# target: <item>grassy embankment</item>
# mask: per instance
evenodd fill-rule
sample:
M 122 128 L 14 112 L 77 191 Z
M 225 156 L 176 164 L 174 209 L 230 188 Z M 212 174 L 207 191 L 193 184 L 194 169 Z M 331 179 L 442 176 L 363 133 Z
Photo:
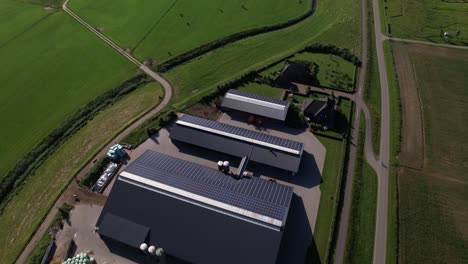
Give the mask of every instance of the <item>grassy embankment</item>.
M 381 116 L 381 100 L 380 81 L 378 63 L 377 59 L 376 46 L 374 25 L 372 1 L 367 0 L 367 21 L 368 19 L 367 28 L 367 42 L 368 52 L 367 65 L 364 90 L 364 99 L 369 109 L 371 116 L 372 138 L 372 142 L 374 153 L 378 156 L 380 152 Z
M 315 244 L 320 258 L 320 263 L 327 263 L 329 260 L 331 241 L 332 235 L 334 231 L 337 210 L 338 200 L 344 166 L 346 146 L 346 140 L 341 140 L 333 139 L 329 137 L 317 136 L 326 149 L 326 157 L 322 175 L 322 182 L 320 186 L 321 195 L 317 221 L 315 226 L 314 235 Z M 351 123 L 353 109 L 352 104 L 349 100 L 341 99 L 341 102 L 340 106 L 348 121 L 348 123 Z
M 400 150 L 401 138 L 401 115 L 400 96 L 398 82 L 393 55 L 393 52 L 391 42 L 385 40 L 384 45 L 385 60 L 388 79 L 390 102 L 390 149 L 389 184 L 388 212 L 387 229 L 387 240 L 386 263 L 389 264 L 393 264 L 397 263 L 397 246 L 398 237 L 397 212 L 398 208 L 397 193 L 397 170 L 398 162 L 397 157 Z
M 448 0 L 444 1 L 428 0 L 410 0 L 388 1 L 383 2 L 383 7 L 386 17 L 387 26 L 389 35 L 402 38 L 415 39 L 432 42 L 443 43 L 448 43 L 458 45 L 468 45 L 468 5 L 462 0 Z M 445 39 L 440 32 L 448 32 L 449 36 Z
M 315 42 L 322 43 L 330 43 L 340 47 L 352 49 L 356 55 L 360 55 L 360 47 L 359 38 L 354 37 L 360 34 L 359 19 L 359 3 L 352 1 L 325 0 L 318 2 L 317 10 L 312 17 L 289 28 L 249 38 L 227 45 L 220 49 L 211 52 L 167 72 L 165 76 L 172 81 L 177 89 L 173 98 L 174 107 L 183 108 L 186 104 L 214 91 L 218 85 L 238 77 L 252 70 L 258 69 L 296 52 L 308 44 Z
M 364 151 L 365 125 L 365 120 L 362 118 L 359 130 L 359 138 L 355 171 L 353 179 L 353 190 L 351 207 L 347 233 L 345 256 L 346 263 L 372 263 L 373 255 L 376 213 L 377 193 L 377 176 L 375 172 L 365 160 Z
M 400 167 L 398 171 L 399 195 L 399 263 L 466 263 L 468 256 L 468 221 L 468 210 L 468 194 L 467 190 L 468 182 L 466 177 L 468 150 L 468 139 L 465 135 L 468 128 L 468 91 L 466 87 L 468 76 L 466 72 L 468 65 L 468 52 L 464 51 L 418 45 L 399 45 L 398 49 L 406 49 L 413 69 L 422 107 L 423 119 L 424 146 L 422 168 Z M 407 164 L 406 160 L 400 160 L 401 164 Z M 403 141 L 406 133 L 402 133 Z
M 38 227 L 61 192 L 83 165 L 115 135 L 133 120 L 157 104 L 159 96 L 162 95 L 162 89 L 157 83 L 150 83 L 128 95 L 113 105 L 107 108 L 96 116 L 85 126 L 70 138 L 49 157 L 28 181 L 24 184 L 20 190 L 4 209 L 0 218 L 0 257 L 4 263 L 12 263 L 20 253 L 22 249 Z
M 6 66 L 0 72 L 0 81 L 2 85 L 0 100 L 0 123 L 6 124 L 0 132 L 1 143 L 0 148 L 0 179 L 14 166 L 14 164 L 35 146 L 63 121 L 82 106 L 107 90 L 132 76 L 134 66 L 105 45 L 72 19 L 62 12 L 56 12 L 39 21 L 26 31 L 21 32 L 0 48 L 0 57 Z M 0 28 L 8 27 L 2 24 Z
M 109 36 L 122 46 L 131 48 L 136 57 L 142 60 L 149 57 L 156 59 L 158 62 L 163 61 L 217 39 L 245 30 L 281 23 L 300 16 L 311 9 L 311 1 L 291 1 L 283 0 L 275 1 L 261 0 L 229 1 L 201 0 L 196 2 L 171 0 L 155 1 L 146 0 L 142 1 L 106 0 L 101 1 L 83 0 L 72 0 L 69 7 L 87 21 L 96 27 L 103 27 L 103 33 Z

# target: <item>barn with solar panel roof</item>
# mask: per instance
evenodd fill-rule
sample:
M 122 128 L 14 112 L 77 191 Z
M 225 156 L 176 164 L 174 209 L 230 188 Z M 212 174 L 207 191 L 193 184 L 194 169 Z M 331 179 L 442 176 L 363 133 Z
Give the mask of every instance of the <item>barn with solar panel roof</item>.
M 106 243 L 119 243 L 138 252 L 142 244 L 163 248 L 168 255 L 191 263 L 224 263 L 228 264 L 249 263 L 275 263 L 293 195 L 293 189 L 288 186 L 255 177 L 237 177 L 187 161 L 152 151 L 146 151 L 123 171 L 118 176 L 96 225 L 97 231 Z

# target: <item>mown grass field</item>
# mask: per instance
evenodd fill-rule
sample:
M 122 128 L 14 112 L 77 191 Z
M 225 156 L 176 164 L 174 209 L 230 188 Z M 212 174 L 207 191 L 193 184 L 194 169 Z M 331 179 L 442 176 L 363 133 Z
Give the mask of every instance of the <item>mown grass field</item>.
M 320 83 L 320 86 L 329 87 L 347 91 L 354 91 L 355 66 L 351 63 L 338 56 L 329 54 L 325 54 L 302 52 L 304 53 L 299 53 L 287 59 L 291 61 L 304 61 L 318 64 L 318 71 L 317 78 Z M 274 73 L 278 73 L 284 67 L 284 63 L 281 62 L 264 71 L 272 77 Z
M 385 1 L 385 5 L 386 19 L 389 24 L 388 31 L 393 36 L 404 38 L 416 39 L 442 43 L 447 42 L 459 45 L 468 45 L 468 6 L 466 1 L 460 0 L 397 0 L 393 1 Z M 441 36 L 441 31 L 450 33 L 447 39 Z
M 346 246 L 344 259 L 346 263 L 372 263 L 373 259 L 374 238 L 375 230 L 377 195 L 377 176 L 375 172 L 365 160 L 364 151 L 365 127 L 365 121 L 363 117 L 360 123 L 356 165 L 353 181 L 352 199 L 346 241 Z
M 127 79 L 135 73 L 134 66 L 117 53 L 111 49 L 68 16 L 60 11 L 50 15 L 0 48 L 0 57 L 5 66 L 0 71 L 0 80 L 2 87 L 0 94 L 0 122 L 4 125 L 0 133 L 2 140 L 0 147 L 0 178 L 4 176 L 20 158 L 46 136 L 60 123 L 79 108 L 100 94 Z
M 62 145 L 54 154 L 50 156 L 28 181 L 5 208 L 0 218 L 0 257 L 2 263 L 13 263 L 38 226 L 62 191 L 81 167 L 115 135 L 133 120 L 159 103 L 159 96 L 163 94 L 161 86 L 155 83 L 149 83 L 123 98 L 97 115 L 86 125 Z
M 424 142 L 422 168 L 400 167 L 398 172 L 399 186 L 399 263 L 466 263 L 468 256 L 468 221 L 468 210 L 467 173 L 468 139 L 465 134 L 468 129 L 468 91 L 466 87 L 468 76 L 465 71 L 468 67 L 468 52 L 464 51 L 418 45 L 394 45 L 394 49 L 401 49 L 409 55 L 410 65 L 408 70 L 414 69 L 416 83 L 422 106 Z M 410 118 L 411 112 L 403 112 L 403 119 Z M 402 132 L 403 140 L 407 134 L 403 126 Z M 405 64 L 397 60 L 397 67 Z M 408 84 L 400 81 L 400 88 Z M 405 160 L 400 161 L 406 164 Z
M 317 136 L 320 141 L 326 148 L 326 156 L 322 176 L 322 182 L 320 186 L 321 195 L 317 221 L 315 226 L 314 235 L 315 243 L 320 257 L 321 263 L 326 263 L 330 248 L 330 240 L 332 235 L 335 222 L 340 184 L 343 171 L 343 164 L 345 157 L 345 147 L 346 141 L 343 141 L 321 136 Z M 347 118 L 349 123 L 351 123 L 352 107 L 352 103 L 348 100 L 343 100 L 342 98 L 340 106 L 343 112 Z
M 157 1 L 147 0 L 140 1 L 114 0 L 72 0 L 69 5 L 72 10 L 95 27 L 102 27 L 104 33 L 117 41 L 120 45 L 130 48 L 138 59 L 152 58 L 158 61 L 163 61 L 216 39 L 249 29 L 281 23 L 300 16 L 311 9 L 311 0 L 300 1 L 296 0 L 291 1 L 285 0 L 274 1 L 262 0 L 228 1 L 200 0 L 196 1 L 168 0 Z
M 205 95 L 216 88 L 216 85 L 226 82 L 254 69 L 258 69 L 296 52 L 306 45 L 314 42 L 325 43 L 331 43 L 340 47 L 350 49 L 359 56 L 361 47 L 359 38 L 355 36 L 360 36 L 360 2 L 348 0 L 341 1 L 335 0 L 324 0 L 317 3 L 317 9 L 313 16 L 300 23 L 285 29 L 249 38 L 227 45 L 169 71 L 165 76 L 170 79 L 176 88 L 173 101 L 176 107 L 182 107 L 186 102 Z

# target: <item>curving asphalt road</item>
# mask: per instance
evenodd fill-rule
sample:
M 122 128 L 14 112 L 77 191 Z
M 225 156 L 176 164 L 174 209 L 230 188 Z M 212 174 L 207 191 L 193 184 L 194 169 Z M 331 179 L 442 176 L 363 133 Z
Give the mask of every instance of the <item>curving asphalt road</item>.
M 66 0 L 62 6 L 63 10 L 80 23 L 105 42 L 115 50 L 137 66 L 141 70 L 161 84 L 164 90 L 164 98 L 159 104 L 136 120 L 129 126 L 112 139 L 104 148 L 89 161 L 87 165 L 82 168 L 76 176 L 77 180 L 81 178 L 90 170 L 93 165 L 93 161 L 99 157 L 105 155 L 108 149 L 117 142 L 121 141 L 126 136 L 144 122 L 156 114 L 168 104 L 172 96 L 172 88 L 169 82 L 140 62 L 113 42 L 74 13 L 67 7 L 69 0 Z M 67 192 L 66 189 L 58 199 L 40 226 L 26 246 L 16 262 L 18 264 L 26 263 L 27 258 L 31 253 L 44 233 L 48 232 L 48 228 L 52 222 Z M 70 185 L 66 188 L 69 189 Z

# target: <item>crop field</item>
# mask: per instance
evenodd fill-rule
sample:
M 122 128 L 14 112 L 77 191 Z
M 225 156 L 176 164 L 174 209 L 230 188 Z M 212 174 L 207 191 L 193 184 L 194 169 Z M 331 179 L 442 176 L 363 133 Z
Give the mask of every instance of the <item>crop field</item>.
M 144 0 L 140 1 L 122 0 L 72 0 L 69 5 L 72 10 L 95 27 L 102 28 L 103 32 L 124 47 L 130 48 L 138 59 L 152 58 L 158 61 L 163 61 L 182 53 L 214 40 L 245 30 L 281 23 L 300 16 L 311 9 L 311 0 L 279 0 L 275 1 L 265 0 L 224 1 L 208 0 L 190 1 L 168 0 Z
M 175 107 L 182 107 L 186 102 L 204 95 L 215 89 L 216 85 L 226 82 L 254 69 L 258 69 L 294 53 L 307 45 L 315 42 L 322 43 L 331 43 L 340 47 L 352 49 L 356 55 L 360 56 L 360 38 L 354 37 L 360 35 L 360 2 L 348 0 L 341 1 L 337 0 L 324 0 L 317 3 L 318 7 L 313 16 L 300 23 L 285 29 L 241 40 L 211 52 L 171 70 L 165 76 L 170 79 L 176 88 L 174 99 Z
M 0 72 L 0 81 L 2 85 L 0 100 L 0 123 L 5 124 L 0 132 L 0 137 L 3 141 L 0 145 L 0 178 L 4 176 L 18 160 L 63 121 L 80 107 L 107 90 L 127 79 L 134 74 L 134 66 L 99 40 L 64 13 L 55 12 L 0 48 L 0 57 L 5 65 Z
M 320 86 L 329 87 L 349 91 L 353 91 L 354 87 L 355 67 L 352 63 L 347 61 L 340 57 L 335 55 L 304 52 L 303 53 L 299 53 L 287 59 L 291 61 L 303 61 L 318 64 L 318 71 L 317 78 L 320 83 Z M 281 62 L 266 70 L 271 76 L 275 73 L 278 73 L 283 67 L 285 63 Z
M 116 102 L 114 105 L 105 109 L 91 120 L 65 143 L 52 155 L 43 164 L 16 195 L 14 199 L 5 207 L 0 218 L 0 258 L 3 263 L 13 263 L 29 239 L 51 207 L 62 190 L 85 163 L 117 133 L 141 114 L 158 104 L 159 96 L 163 94 L 161 86 L 155 83 L 149 83 Z
M 389 33 L 393 36 L 405 38 L 424 40 L 434 42 L 447 42 L 460 45 L 468 45 L 468 6 L 466 1 L 448 0 L 395 0 L 393 1 L 385 1 L 386 18 L 389 24 Z M 450 33 L 447 39 L 441 36 L 441 31 Z
M 468 182 L 466 177 L 468 150 L 468 139 L 465 135 L 468 128 L 468 91 L 466 87 L 468 80 L 466 73 L 468 66 L 468 52 L 448 49 L 417 45 L 393 44 L 397 69 L 401 66 L 401 71 L 415 72 L 413 76 L 409 75 L 398 79 L 402 97 L 402 145 L 400 163 L 406 165 L 399 168 L 398 174 L 399 186 L 399 263 L 466 263 L 468 242 L 468 194 L 467 190 Z M 422 148 L 409 149 L 404 147 L 405 142 L 412 139 L 418 134 L 423 140 Z M 412 107 L 413 98 L 407 98 L 419 96 L 421 112 L 409 111 Z M 421 127 L 409 125 L 407 121 L 416 118 L 412 115 L 418 115 L 422 118 Z

